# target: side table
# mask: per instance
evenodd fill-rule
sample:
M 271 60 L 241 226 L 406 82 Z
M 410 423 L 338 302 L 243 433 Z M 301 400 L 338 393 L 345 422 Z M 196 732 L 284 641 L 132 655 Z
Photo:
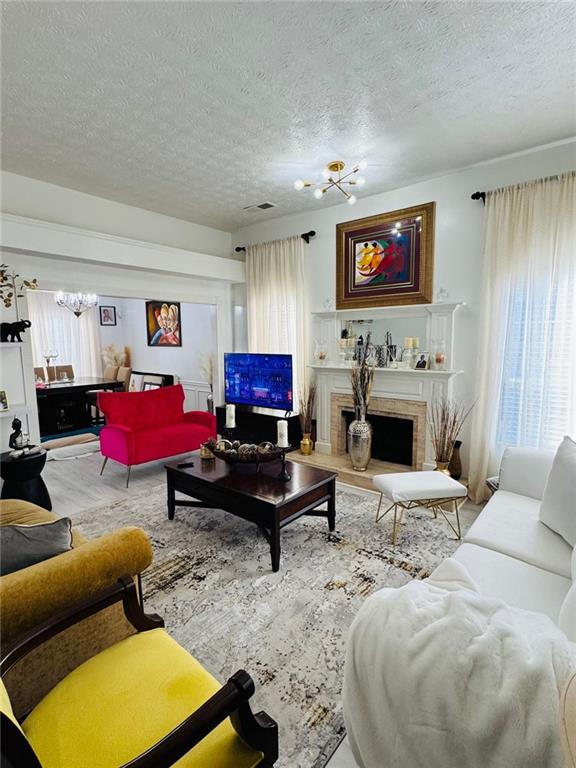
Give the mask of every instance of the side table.
M 26 454 L 18 458 L 12 458 L 9 451 L 0 454 L 0 475 L 4 481 L 1 493 L 1 499 L 19 499 L 31 502 L 50 511 L 53 507 L 48 490 L 41 476 L 42 471 L 46 462 L 47 452 L 43 448 L 39 453 Z

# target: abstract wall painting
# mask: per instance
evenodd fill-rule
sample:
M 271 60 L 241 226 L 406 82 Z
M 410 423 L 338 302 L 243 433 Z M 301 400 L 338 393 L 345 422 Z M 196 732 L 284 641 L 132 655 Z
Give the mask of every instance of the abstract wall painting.
M 378 215 L 337 224 L 337 268 L 336 309 L 346 309 L 431 303 L 433 292 L 434 234 L 435 202 L 425 204 Z
M 181 328 L 181 314 L 179 302 L 156 301 L 146 301 L 146 320 L 147 340 L 148 346 L 159 347 L 182 347 Z

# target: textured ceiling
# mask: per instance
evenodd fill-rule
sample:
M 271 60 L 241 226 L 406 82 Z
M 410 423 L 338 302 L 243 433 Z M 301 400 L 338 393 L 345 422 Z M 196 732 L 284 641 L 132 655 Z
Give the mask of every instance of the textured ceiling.
M 227 230 L 279 215 L 343 202 L 335 192 L 319 202 L 291 187 L 294 178 L 316 176 L 328 159 L 368 160 L 366 196 L 421 178 L 575 134 L 575 4 L 571 2 L 270 2 L 266 3 L 122 2 L 11 2 L 3 4 L 2 92 L 3 168 L 11 171 L 114 200 Z M 246 213 L 241 207 L 266 200 L 280 205 L 269 212 Z

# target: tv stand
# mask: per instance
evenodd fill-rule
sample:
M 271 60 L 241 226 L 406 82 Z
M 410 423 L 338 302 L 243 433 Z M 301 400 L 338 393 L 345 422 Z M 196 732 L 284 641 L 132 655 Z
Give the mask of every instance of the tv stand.
M 298 415 L 285 416 L 284 412 L 270 409 L 236 405 L 236 420 L 235 439 L 256 444 L 266 441 L 276 444 L 277 440 L 277 421 L 285 418 L 288 422 L 288 439 L 292 449 L 298 448 L 302 437 Z M 227 432 L 225 425 L 226 421 L 226 406 L 216 406 L 217 430 L 218 434 L 226 436 Z

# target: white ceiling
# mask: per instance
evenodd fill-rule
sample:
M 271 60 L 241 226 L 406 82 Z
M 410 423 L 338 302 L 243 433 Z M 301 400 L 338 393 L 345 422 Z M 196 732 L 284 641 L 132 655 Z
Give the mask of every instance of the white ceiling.
M 294 178 L 315 176 L 330 159 L 368 160 L 366 196 L 410 181 L 575 134 L 576 4 L 572 2 L 385 2 L 207 2 L 11 2 L 3 4 L 2 102 L 3 166 L 6 170 L 225 230 L 279 215 L 342 202 L 335 191 L 320 202 L 292 188 Z M 269 212 L 247 213 L 241 207 L 266 200 L 280 205 Z

